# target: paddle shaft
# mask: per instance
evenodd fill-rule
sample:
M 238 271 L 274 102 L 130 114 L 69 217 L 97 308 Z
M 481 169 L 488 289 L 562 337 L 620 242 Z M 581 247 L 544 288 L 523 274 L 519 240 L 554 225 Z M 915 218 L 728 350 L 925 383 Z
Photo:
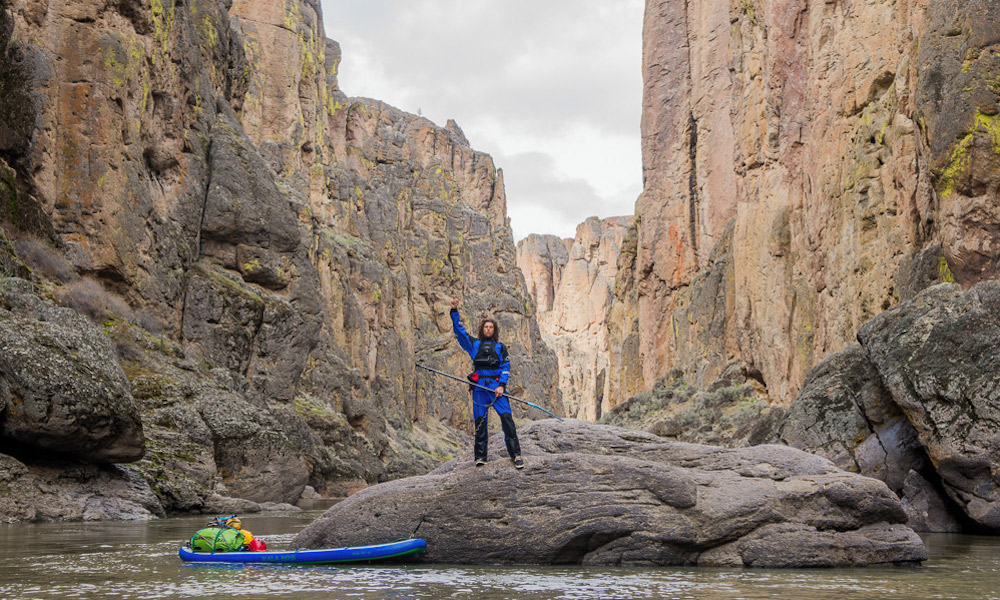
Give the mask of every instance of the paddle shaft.
M 463 379 L 416 362 L 416 366 L 423 369 L 442 376 L 452 379 L 495 394 L 495 390 L 469 381 L 468 379 Z M 522 403 L 542 411 L 554 417 L 559 420 L 563 419 L 555 414 L 535 404 L 504 393 L 502 396 Z

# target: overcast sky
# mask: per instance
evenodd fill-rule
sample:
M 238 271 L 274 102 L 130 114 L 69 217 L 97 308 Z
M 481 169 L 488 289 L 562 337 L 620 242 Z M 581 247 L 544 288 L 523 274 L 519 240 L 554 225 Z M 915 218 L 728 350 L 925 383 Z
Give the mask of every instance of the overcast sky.
M 322 0 L 326 34 L 342 45 L 343 58 L 339 72 L 340 87 L 349 95 L 375 98 L 412 113 L 420 113 L 442 127 L 450 117 L 462 128 L 474 149 L 489 153 L 504 172 L 510 218 L 516 240 L 532 232 L 574 237 L 576 225 L 591 215 L 606 217 L 632 214 L 641 186 L 640 121 L 641 105 L 641 31 L 644 0 Z

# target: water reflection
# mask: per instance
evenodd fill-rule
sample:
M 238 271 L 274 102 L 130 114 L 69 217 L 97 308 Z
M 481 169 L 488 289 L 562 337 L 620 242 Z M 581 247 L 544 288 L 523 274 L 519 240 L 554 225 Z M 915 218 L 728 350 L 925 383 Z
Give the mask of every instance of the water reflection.
M 0 527 L 0 598 L 35 600 L 62 598 L 113 599 L 223 599 L 262 598 L 393 600 L 444 598 L 487 600 L 512 599 L 751 599 L 774 598 L 813 600 L 823 598 L 979 598 L 1000 600 L 1000 542 L 997 538 L 950 535 L 925 535 L 931 559 L 921 567 L 891 567 L 821 570 L 754 570 L 671 568 L 485 567 L 410 565 L 344 567 L 280 565 L 194 565 L 182 563 L 176 556 L 177 547 L 209 519 L 202 516 L 138 523 L 32 524 Z M 298 514 L 248 515 L 244 524 L 274 548 L 284 548 L 300 529 L 320 514 L 318 510 Z

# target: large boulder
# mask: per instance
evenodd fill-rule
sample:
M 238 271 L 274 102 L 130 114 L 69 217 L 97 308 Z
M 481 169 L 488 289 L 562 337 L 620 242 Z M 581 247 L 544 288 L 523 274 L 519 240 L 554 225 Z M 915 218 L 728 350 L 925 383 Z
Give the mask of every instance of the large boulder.
M 964 293 L 957 285 L 943 284 L 928 289 L 912 300 L 871 320 L 860 329 L 858 337 L 900 409 L 914 427 L 948 495 L 961 506 L 971 520 L 989 530 L 1000 531 L 1000 409 L 1000 321 L 1000 284 L 984 281 Z
M 822 360 L 808 373 L 798 399 L 788 408 L 772 440 L 828 458 L 840 468 L 883 480 L 901 499 L 909 517 L 908 525 L 918 531 L 961 531 L 961 524 L 949 511 L 950 504 L 933 483 L 938 479 L 920 441 L 917 432 L 882 384 L 879 375 L 862 347 L 855 344 Z
M 85 318 L 70 309 L 58 307 L 38 297 L 29 281 L 13 278 L 0 279 L 0 439 L 10 444 L 68 454 L 77 459 L 90 462 L 115 463 L 137 461 L 144 455 L 145 443 L 142 424 L 131 394 L 129 382 L 120 367 L 109 339 Z
M 371 487 L 334 506 L 290 543 L 296 549 L 382 542 L 412 533 L 428 540 L 424 561 L 450 563 L 484 563 L 677 565 L 681 564 L 774 567 L 855 565 L 921 561 L 927 557 L 921 540 L 904 523 L 906 516 L 899 502 L 883 482 L 839 470 L 828 460 L 783 446 L 758 446 L 739 450 L 666 441 L 652 434 L 574 421 L 545 420 L 524 428 L 521 438 L 528 467 L 517 472 L 507 459 L 497 459 L 478 469 L 469 460 L 455 459 L 424 476 L 407 478 Z M 492 456 L 502 456 L 501 441 L 493 439 Z

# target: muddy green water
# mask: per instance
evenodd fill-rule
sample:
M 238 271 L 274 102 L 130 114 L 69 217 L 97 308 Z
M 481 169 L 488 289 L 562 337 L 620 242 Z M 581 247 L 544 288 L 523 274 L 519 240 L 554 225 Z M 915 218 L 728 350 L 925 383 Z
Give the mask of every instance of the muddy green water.
M 143 523 L 85 523 L 0 526 L 0 600 L 21 600 L 65 598 L 106 599 L 341 599 L 384 600 L 457 598 L 470 600 L 585 599 L 751 599 L 904 598 L 910 600 L 930 598 L 1000 599 L 1000 538 L 936 534 L 924 536 L 931 557 L 922 567 L 887 567 L 858 569 L 780 570 L 669 568 L 489 567 L 407 565 L 342 567 L 270 565 L 252 566 L 197 566 L 182 563 L 175 553 L 184 540 L 206 521 L 206 517 L 182 517 Z M 243 520 L 248 529 L 267 540 L 270 549 L 283 549 L 299 530 L 320 514 L 319 509 L 295 514 L 247 515 Z

